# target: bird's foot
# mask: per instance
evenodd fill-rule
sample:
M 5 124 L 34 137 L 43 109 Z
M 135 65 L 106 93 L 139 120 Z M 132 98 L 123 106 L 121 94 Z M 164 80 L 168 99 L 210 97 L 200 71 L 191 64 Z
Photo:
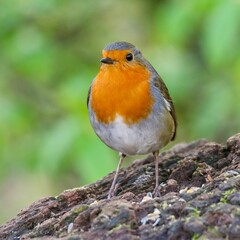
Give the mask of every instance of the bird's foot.
M 161 195 L 159 188 L 159 186 L 156 186 L 152 194 L 154 197 L 160 197 Z
M 110 189 L 108 193 L 108 195 L 107 199 L 111 199 L 112 197 L 116 196 L 116 192 L 118 188 L 119 184 L 117 183 L 118 184 L 114 184 Z

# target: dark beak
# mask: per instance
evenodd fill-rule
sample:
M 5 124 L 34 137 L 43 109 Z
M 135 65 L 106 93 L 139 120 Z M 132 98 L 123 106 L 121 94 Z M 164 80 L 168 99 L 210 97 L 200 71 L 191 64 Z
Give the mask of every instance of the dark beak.
M 100 61 L 103 63 L 108 64 L 113 64 L 114 62 L 111 58 L 107 57 L 106 58 L 102 58 Z

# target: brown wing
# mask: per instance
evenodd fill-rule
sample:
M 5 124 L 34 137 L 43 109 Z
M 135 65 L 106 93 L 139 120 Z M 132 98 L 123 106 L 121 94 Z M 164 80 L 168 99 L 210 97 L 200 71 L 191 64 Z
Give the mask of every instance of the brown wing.
M 87 105 L 88 107 L 89 101 L 91 90 L 91 85 L 88 91 L 87 101 Z
M 175 128 L 174 133 L 171 140 L 173 141 L 175 139 L 177 126 L 177 122 L 176 117 L 175 110 L 172 99 L 171 98 L 168 90 L 165 84 L 161 78 L 162 77 L 158 76 L 154 78 L 154 84 L 161 92 L 164 97 L 169 103 L 171 108 L 169 112 L 170 112 L 171 116 L 173 117 Z

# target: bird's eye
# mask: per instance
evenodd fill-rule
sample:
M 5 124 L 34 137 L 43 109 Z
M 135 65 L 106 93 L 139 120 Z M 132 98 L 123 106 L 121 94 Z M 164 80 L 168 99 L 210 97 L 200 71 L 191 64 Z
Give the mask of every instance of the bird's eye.
M 133 60 L 133 56 L 132 53 L 128 53 L 126 56 L 126 60 L 128 61 L 132 61 Z

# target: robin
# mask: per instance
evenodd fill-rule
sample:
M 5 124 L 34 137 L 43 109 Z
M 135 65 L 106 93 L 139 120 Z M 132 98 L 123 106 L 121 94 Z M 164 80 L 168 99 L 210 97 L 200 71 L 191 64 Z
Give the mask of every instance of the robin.
M 92 126 L 99 138 L 107 145 L 120 153 L 120 158 L 112 184 L 108 194 L 108 198 L 114 197 L 116 190 L 116 181 L 123 161 L 126 156 L 152 153 L 155 161 L 155 188 L 153 192 L 154 197 L 160 195 L 159 188 L 158 172 L 159 150 L 175 138 L 177 125 L 173 103 L 166 86 L 161 78 L 151 64 L 145 59 L 140 51 L 132 44 L 125 42 L 115 42 L 108 45 L 103 49 L 102 54 L 100 71 L 93 81 L 89 89 L 87 102 L 90 120 Z

